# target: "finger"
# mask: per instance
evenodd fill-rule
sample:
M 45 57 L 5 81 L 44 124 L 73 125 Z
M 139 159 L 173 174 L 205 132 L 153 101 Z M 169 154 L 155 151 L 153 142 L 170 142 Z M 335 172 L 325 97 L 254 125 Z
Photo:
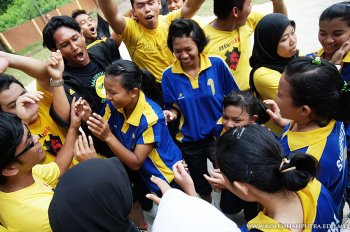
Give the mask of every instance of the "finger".
M 78 139 L 77 138 L 74 144 L 74 147 L 75 155 L 78 156 L 80 155 L 80 151 Z
M 82 137 L 82 141 L 84 145 L 84 147 L 88 148 L 89 146 L 88 140 L 87 139 L 86 134 L 83 134 Z
M 88 137 L 89 141 L 89 145 L 91 149 L 94 149 L 94 146 L 92 137 L 89 135 Z
M 79 134 L 78 140 L 78 144 L 80 152 L 80 153 L 85 154 L 86 152 L 84 145 L 82 136 L 80 135 Z
M 164 180 L 155 176 L 152 175 L 150 179 L 152 182 L 158 186 L 163 194 L 168 190 L 171 188 L 169 184 Z
M 150 199 L 151 200 L 157 204 L 158 206 L 160 203 L 161 199 L 157 196 L 154 194 L 146 194 L 146 198 Z

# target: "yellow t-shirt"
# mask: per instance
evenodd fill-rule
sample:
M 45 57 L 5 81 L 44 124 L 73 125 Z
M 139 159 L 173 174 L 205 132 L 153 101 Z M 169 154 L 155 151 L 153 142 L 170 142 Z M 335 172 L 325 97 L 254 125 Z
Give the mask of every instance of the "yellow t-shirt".
M 53 191 L 50 185 L 54 183 L 58 180 L 60 173 L 58 165 L 54 162 L 48 164 L 34 166 L 33 169 L 34 184 L 20 190 L 14 192 L 6 193 L 0 191 L 0 223 L 9 231 L 15 232 L 16 231 L 34 231 L 38 232 L 45 231 L 52 231 L 49 223 L 48 210 L 49 205 L 53 196 Z
M 165 69 L 169 66 L 175 62 L 175 58 L 170 50 L 167 46 L 167 41 L 169 26 L 174 19 L 181 17 L 181 12 L 179 9 L 164 16 L 160 15 L 158 19 L 158 25 L 156 29 L 148 29 L 144 27 L 136 21 L 128 17 L 125 17 L 126 22 L 126 26 L 124 30 L 121 34 L 122 39 L 126 46 L 129 52 L 131 58 L 140 68 L 144 68 L 151 72 L 156 78 L 158 82 L 161 82 L 162 74 Z
M 240 90 L 245 90 L 249 89 L 249 76 L 251 69 L 249 63 L 249 59 L 252 53 L 252 49 L 250 37 L 253 33 L 257 24 L 264 15 L 260 13 L 255 12 L 251 12 L 249 16 L 245 25 L 240 27 L 233 31 L 222 31 L 212 28 L 209 24 L 204 27 L 204 31 L 210 40 L 204 51 L 207 55 L 216 55 L 220 56 L 225 60 L 231 71 Z
M 54 161 L 56 156 L 58 152 L 62 147 L 65 141 L 65 138 L 67 131 L 66 129 L 56 124 L 49 114 L 49 112 L 52 102 L 53 97 L 52 93 L 44 89 L 37 83 L 37 90 L 44 92 L 44 98 L 40 101 L 39 105 L 38 114 L 38 119 L 33 123 L 28 126 L 32 134 L 35 134 L 39 136 L 39 141 L 44 152 L 45 156 L 45 161 L 42 163 L 49 163 Z M 79 162 L 73 160 L 72 164 L 74 165 Z

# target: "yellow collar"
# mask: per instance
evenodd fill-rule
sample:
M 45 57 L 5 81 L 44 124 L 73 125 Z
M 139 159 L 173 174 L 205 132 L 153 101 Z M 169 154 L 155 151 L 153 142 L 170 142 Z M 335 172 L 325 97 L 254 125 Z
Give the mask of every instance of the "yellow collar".
M 142 115 L 146 104 L 146 99 L 144 94 L 141 90 L 139 93 L 139 98 L 137 104 L 135 108 L 128 119 L 127 119 L 125 123 L 130 124 L 134 126 L 139 126 Z M 125 113 L 123 108 L 117 109 L 117 110 L 124 115 L 124 118 L 126 118 Z
M 342 62 L 349 63 L 350 61 L 350 52 L 348 52 L 344 58 L 343 57 Z M 322 56 L 323 52 L 324 54 L 324 50 L 322 47 L 317 53 L 318 56 Z
M 208 56 L 202 53 L 200 55 L 200 68 L 199 73 L 200 73 L 204 70 L 212 66 L 211 62 L 210 61 Z M 172 72 L 178 74 L 183 74 L 185 73 L 182 68 L 179 60 L 176 60 L 172 67 Z

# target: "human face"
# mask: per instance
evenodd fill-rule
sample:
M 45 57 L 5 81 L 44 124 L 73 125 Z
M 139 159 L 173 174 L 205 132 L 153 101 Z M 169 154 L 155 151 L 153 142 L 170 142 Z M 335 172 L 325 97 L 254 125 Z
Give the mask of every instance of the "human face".
M 139 23 L 143 26 L 149 29 L 154 29 L 156 28 L 158 24 L 158 20 L 159 12 L 161 7 L 160 0 L 134 0 L 133 8 L 134 14 L 138 19 Z
M 290 94 L 291 94 L 291 87 L 287 80 L 284 78 L 285 74 L 282 74 L 282 77 L 280 78 L 278 90 L 276 98 L 276 102 L 280 110 L 280 113 L 283 118 L 285 118 L 293 120 L 297 120 L 299 109 L 300 107 L 294 105 L 293 99 L 292 98 Z
M 190 37 L 178 37 L 174 39 L 173 44 L 173 51 L 176 58 L 180 61 L 181 65 L 184 70 L 196 68 L 200 68 L 199 57 L 199 53 L 197 45 Z
M 97 34 L 96 23 L 92 18 L 92 17 L 87 14 L 79 14 L 75 19 L 76 21 L 80 26 L 83 32 L 83 36 L 85 37 L 86 41 L 91 42 L 95 41 L 97 38 Z
M 236 106 L 230 105 L 226 107 L 225 107 L 223 111 L 222 121 L 223 127 L 224 125 L 225 130 L 229 130 L 231 128 L 239 126 L 243 126 L 251 123 L 255 123 L 255 119 L 253 117 L 249 117 L 251 116 L 239 106 Z
M 297 40 L 294 27 L 292 25 L 288 25 L 288 26 L 282 35 L 278 45 L 277 52 L 277 53 L 280 57 L 287 58 L 294 56 L 297 51 Z
M 238 25 L 241 26 L 245 25 L 248 17 L 251 11 L 251 0 L 244 0 L 243 6 L 242 10 L 239 10 L 238 8 L 238 18 L 237 16 L 238 21 Z
M 15 154 L 15 160 L 19 160 L 23 163 L 30 163 L 30 166 L 34 166 L 34 165 L 43 161 L 45 157 L 42 149 L 39 142 L 39 137 L 37 136 L 33 136 L 30 132 L 29 127 L 25 124 L 23 124 L 24 132 L 23 130 L 23 135 L 21 143 L 17 146 Z
M 107 97 L 107 98 L 113 105 L 116 109 L 127 108 L 131 105 L 133 97 L 132 96 L 132 92 L 124 88 L 120 83 L 120 76 L 106 76 L 105 79 L 105 86 Z
M 184 0 L 167 0 L 167 6 L 169 11 L 172 12 L 172 11 L 180 9 L 183 5 L 184 4 Z
M 335 18 L 331 20 L 324 20 L 319 22 L 319 29 L 318 38 L 324 50 L 325 54 L 331 57 L 340 47 L 343 43 L 349 40 L 350 36 L 350 27 L 345 23 L 347 22 L 343 21 L 339 18 Z
M 54 32 L 53 38 L 56 44 L 56 48 L 61 51 L 63 57 L 71 67 L 82 67 L 88 64 L 90 61 L 86 48 L 84 37 L 80 33 L 73 29 L 63 26 L 59 28 Z
M 27 91 L 22 87 L 16 83 L 12 83 L 11 85 L 10 83 L 9 89 L 4 89 L 4 90 L 0 92 L 0 106 L 2 110 L 2 111 L 11 113 L 16 114 L 16 102 L 18 98 L 18 97 L 26 93 Z

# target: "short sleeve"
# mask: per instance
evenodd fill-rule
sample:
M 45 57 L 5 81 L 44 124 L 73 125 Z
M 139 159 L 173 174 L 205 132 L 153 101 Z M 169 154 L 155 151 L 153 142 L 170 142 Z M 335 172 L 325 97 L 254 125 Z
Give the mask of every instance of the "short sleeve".
M 56 185 L 60 175 L 60 171 L 59 167 L 56 162 L 52 162 L 48 164 L 39 164 L 34 166 L 32 170 L 33 174 L 34 175 L 40 178 L 46 183 L 52 186 Z

